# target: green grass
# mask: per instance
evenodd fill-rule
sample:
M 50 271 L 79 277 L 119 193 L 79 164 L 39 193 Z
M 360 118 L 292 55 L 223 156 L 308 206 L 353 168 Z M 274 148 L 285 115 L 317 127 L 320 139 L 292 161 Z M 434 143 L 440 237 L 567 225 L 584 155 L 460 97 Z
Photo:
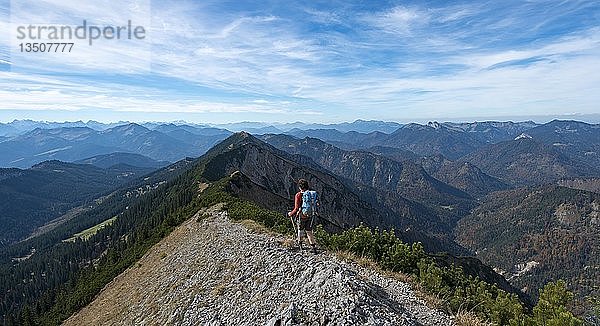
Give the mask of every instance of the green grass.
M 103 228 L 110 225 L 115 221 L 117 217 L 116 216 L 112 218 L 102 222 L 94 226 L 75 234 L 71 237 L 65 240 L 62 241 L 64 242 L 75 242 L 78 238 L 84 241 L 88 240 L 90 238 Z

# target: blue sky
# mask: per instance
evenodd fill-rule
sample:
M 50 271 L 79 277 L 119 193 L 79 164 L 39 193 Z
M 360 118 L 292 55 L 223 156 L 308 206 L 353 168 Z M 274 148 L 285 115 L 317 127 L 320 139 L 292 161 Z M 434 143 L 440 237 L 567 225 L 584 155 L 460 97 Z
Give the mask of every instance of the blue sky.
M 193 122 L 278 121 L 337 122 L 358 119 L 376 119 L 397 121 L 493 119 L 500 117 L 587 115 L 600 113 L 600 1 L 264 1 L 36 0 L 0 1 L 0 121 L 29 118 L 47 120 L 156 121 L 185 120 Z M 121 25 L 130 20 L 145 27 L 149 36 L 143 41 L 100 41 L 95 45 L 76 44 L 73 54 L 19 54 L 15 33 L 16 27 L 25 24 L 79 25 L 83 19 L 97 25 Z

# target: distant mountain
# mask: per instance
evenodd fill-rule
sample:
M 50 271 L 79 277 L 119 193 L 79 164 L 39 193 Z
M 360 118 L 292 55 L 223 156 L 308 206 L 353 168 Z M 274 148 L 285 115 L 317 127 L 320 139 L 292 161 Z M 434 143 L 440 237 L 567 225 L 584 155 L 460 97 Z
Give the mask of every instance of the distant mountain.
M 17 131 L 12 135 L 22 134 L 39 128 L 44 129 L 69 128 L 82 127 L 90 128 L 96 130 L 105 130 L 120 125 L 129 124 L 129 122 L 123 121 L 111 123 L 103 123 L 91 120 L 87 122 L 80 121 L 68 122 L 48 122 L 44 121 L 24 120 L 14 120 L 13 122 L 6 124 L 8 126 L 12 128 Z M 0 131 L 0 135 L 2 134 Z
M 392 133 L 403 125 L 401 123 L 372 120 L 360 120 L 360 119 L 353 122 L 346 122 L 334 124 L 303 123 L 299 122 L 291 123 L 287 124 L 275 125 L 280 129 L 287 131 L 294 129 L 307 130 L 319 129 L 324 130 L 324 129 L 335 130 L 342 132 L 354 132 L 365 133 L 367 134 L 373 132 Z
M 139 154 L 116 152 L 114 153 L 100 155 L 76 161 L 73 163 L 80 164 L 90 164 L 102 168 L 107 168 L 122 164 L 136 167 L 147 168 L 160 168 L 171 163 L 164 161 L 157 161 Z
M 591 166 L 600 167 L 600 124 L 588 124 L 583 122 L 555 120 L 527 131 L 527 134 L 537 141 L 553 146 L 561 153 L 571 158 L 587 164 Z
M 178 125 L 171 123 L 169 124 L 159 124 L 150 129 L 152 129 L 166 134 L 171 133 L 176 133 L 181 131 L 185 131 L 192 134 L 196 135 L 209 136 L 224 136 L 226 137 L 232 134 L 232 132 L 225 129 L 210 127 L 204 127 L 189 125 Z
M 212 126 L 221 129 L 225 129 L 232 132 L 240 132 L 242 131 L 257 135 L 269 133 L 278 133 L 282 132 L 282 130 L 271 124 L 263 122 L 236 122 L 238 123 L 216 124 Z
M 471 152 L 485 145 L 485 142 L 471 134 L 460 130 L 450 129 L 443 125 L 435 123 L 431 123 L 427 125 L 423 125 L 411 123 L 403 126 L 390 134 L 375 132 L 368 134 L 353 132 L 344 133 L 336 130 L 325 129 L 309 130 L 294 129 L 285 133 L 298 138 L 311 137 L 320 139 L 341 148 L 349 150 L 364 149 L 381 146 L 396 148 L 412 152 L 420 156 L 427 156 L 441 154 L 451 159 L 455 159 Z
M 334 129 L 344 132 L 351 132 L 351 131 L 368 134 L 374 132 L 388 133 L 388 134 L 393 132 L 403 125 L 395 122 L 391 122 L 372 120 L 360 120 L 360 119 L 350 123 L 342 123 L 329 125 L 319 126 L 321 128 L 331 127 Z M 318 128 L 313 128 L 311 125 L 311 129 L 316 129 Z
M 11 125 L 7 124 L 0 123 L 0 137 L 3 137 L 14 136 L 19 134 L 19 131 Z
M 228 123 L 222 124 L 214 124 L 215 127 L 220 128 L 226 129 L 231 131 L 236 132 L 244 131 L 250 129 L 256 129 L 263 128 L 271 126 L 270 124 L 263 122 L 255 122 L 245 121 L 243 122 Z
M 389 136 L 389 134 L 375 131 L 367 134 L 353 131 L 347 132 L 343 132 L 333 129 L 309 129 L 305 130 L 299 129 L 293 129 L 283 134 L 286 134 L 298 138 L 304 138 L 308 137 L 313 138 L 317 138 L 326 142 L 334 145 L 337 147 L 347 150 L 363 149 L 383 144 L 383 146 L 388 146 L 385 141 Z
M 452 160 L 472 152 L 486 144 L 484 141 L 470 133 L 449 128 L 445 125 L 433 122 L 426 125 L 410 124 L 404 126 L 389 136 L 385 140 L 381 145 L 388 144 L 387 146 L 405 149 L 423 156 L 428 156 L 440 154 Z
M 488 174 L 516 186 L 527 185 L 536 185 L 555 182 L 561 179 L 577 177 L 600 175 L 599 166 L 593 167 L 562 153 L 554 146 L 543 143 L 535 139 L 524 137 L 487 146 L 461 158 L 458 162 L 470 162 Z
M 108 123 L 104 123 L 91 120 L 87 121 L 84 125 L 95 130 L 99 130 L 99 131 L 108 129 L 121 125 L 127 124 L 131 123 L 127 121 L 123 121 Z
M 90 202 L 123 184 L 152 171 L 152 169 L 145 168 L 120 166 L 109 169 L 103 169 L 90 165 L 83 165 L 67 163 L 58 161 L 47 161 L 38 164 L 29 169 L 24 170 L 12 168 L 8 169 L 0 169 L 0 196 L 2 200 L 0 207 L 0 244 L 4 245 L 19 240 L 43 224 L 66 213 L 71 208 Z
M 468 193 L 474 197 L 481 197 L 486 195 L 491 192 L 495 191 L 508 189 L 510 186 L 506 183 L 481 171 L 478 167 L 468 162 L 459 162 L 451 161 L 440 155 L 420 158 L 419 162 L 427 172 L 436 178 L 455 187 Z
M 295 122 L 291 123 L 274 123 L 272 124 L 260 122 L 245 122 L 225 124 L 217 124 L 216 127 L 222 128 L 236 132 L 240 131 L 244 131 L 260 135 L 268 133 L 278 134 L 291 132 L 293 130 L 336 130 L 343 133 L 348 132 L 370 133 L 374 132 L 391 133 L 403 125 L 395 122 L 391 122 L 372 120 L 359 120 L 352 122 L 347 122 L 327 124 Z
M 503 182 L 498 179 L 488 175 L 483 172 L 477 167 L 467 162 L 460 164 L 449 164 L 444 166 L 434 174 L 436 178 L 468 193 L 475 197 L 481 197 L 493 191 L 509 189 L 509 185 Z
M 453 161 L 449 160 L 440 154 L 431 156 L 421 156 L 407 150 L 382 146 L 376 146 L 367 149 L 369 152 L 385 156 L 391 159 L 401 162 L 409 161 L 422 166 L 427 173 L 437 179 L 469 194 L 474 197 L 481 197 L 493 191 L 502 190 L 509 188 L 508 184 L 483 172 L 473 164 Z
M 94 138 L 98 138 L 95 130 L 88 128 L 73 128 L 43 129 L 39 128 L 25 134 L 0 143 L 0 152 L 4 153 L 0 157 L 0 166 L 11 167 L 21 167 L 26 168 L 45 160 L 54 159 L 59 159 L 65 161 L 71 161 L 99 154 L 115 151 L 114 149 L 100 144 L 100 141 L 94 141 Z
M 408 199 L 437 207 L 449 206 L 453 209 L 459 209 L 469 207 L 470 197 L 469 195 L 430 176 L 418 165 L 408 161 L 401 162 L 379 155 L 363 151 L 346 151 L 314 138 L 297 139 L 286 135 L 272 135 L 263 137 L 269 143 L 291 154 L 299 154 L 307 156 L 326 169 L 340 176 L 371 187 L 397 193 Z
M 598 282 L 600 275 L 600 235 L 598 231 L 600 227 L 600 194 L 551 185 L 532 188 L 523 188 L 492 193 L 486 201 L 471 214 L 459 222 L 456 233 L 458 241 L 475 252 L 484 263 L 495 267 L 517 286 L 525 289 L 527 293 L 537 296 L 537 289 L 550 280 L 562 279 L 567 281 L 569 288 L 574 289 L 581 299 L 587 295 L 599 295 Z
M 536 126 L 532 121 L 526 122 L 502 122 L 446 123 L 430 122 L 424 125 L 414 123 L 398 126 L 391 134 L 375 131 L 368 133 L 363 133 L 354 131 L 344 132 L 339 129 L 294 129 L 284 132 L 298 138 L 311 137 L 320 139 L 344 149 L 364 149 L 381 147 L 394 148 L 410 151 L 420 156 L 442 155 L 453 160 L 472 152 L 487 144 L 512 139 L 517 135 Z
M 513 139 L 518 135 L 539 125 L 532 121 L 517 122 L 507 121 L 509 122 L 487 121 L 482 122 L 468 122 L 462 123 L 446 122 L 442 123 L 446 128 L 469 133 L 487 143 L 496 143 L 507 140 Z
M 233 133 L 224 129 L 208 127 L 203 128 L 186 125 L 163 124 L 156 127 L 154 130 L 164 134 L 187 144 L 191 144 L 192 146 L 197 152 L 204 153 L 213 146 Z
M 186 157 L 197 157 L 201 155 L 216 142 L 226 137 L 228 133 L 224 133 L 208 136 L 192 134 L 184 130 L 180 129 L 170 131 L 173 137 L 155 130 L 150 130 L 140 125 L 134 124 L 127 124 L 100 131 L 85 127 L 46 129 L 39 128 L 9 140 L 0 143 L 0 150 L 3 154 L 0 158 L 0 166 L 27 167 L 39 162 L 50 159 L 58 159 L 64 161 L 75 161 L 98 155 L 120 152 L 126 152 L 144 155 L 154 160 L 161 161 L 176 161 Z

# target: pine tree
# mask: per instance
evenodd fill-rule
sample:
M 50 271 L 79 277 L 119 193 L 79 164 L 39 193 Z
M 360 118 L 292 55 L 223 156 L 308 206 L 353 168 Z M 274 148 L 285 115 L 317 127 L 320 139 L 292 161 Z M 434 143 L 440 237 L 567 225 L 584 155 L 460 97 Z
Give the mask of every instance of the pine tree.
M 544 288 L 540 290 L 539 300 L 537 305 L 533 308 L 533 320 L 535 325 L 548 326 L 572 326 L 583 325 L 583 322 L 579 319 L 573 316 L 571 312 L 567 310 L 566 306 L 573 301 L 573 293 L 567 290 L 565 282 L 561 280 L 560 281 L 547 283 Z

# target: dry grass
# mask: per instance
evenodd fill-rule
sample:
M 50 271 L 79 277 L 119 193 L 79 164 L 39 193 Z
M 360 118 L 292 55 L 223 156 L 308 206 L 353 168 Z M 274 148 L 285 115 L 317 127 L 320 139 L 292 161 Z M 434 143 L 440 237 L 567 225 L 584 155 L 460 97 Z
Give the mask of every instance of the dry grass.
M 418 280 L 413 277 L 400 273 L 393 273 L 407 276 L 409 280 L 405 281 L 399 279 L 402 281 L 410 284 L 416 296 L 426 302 L 428 306 L 434 308 L 442 310 L 444 307 L 445 301 L 437 295 L 430 293 L 426 291 Z
M 281 243 L 281 245 L 288 249 L 294 248 L 297 247 L 297 241 L 296 243 L 295 239 L 289 238 L 285 238 Z
M 456 314 L 455 318 L 455 322 L 457 326 L 492 326 L 493 324 L 483 321 L 473 313 L 471 312 L 460 311 Z
M 220 296 L 224 294 L 226 289 L 226 288 L 225 284 L 221 283 L 222 284 L 219 284 L 212 289 L 211 293 L 216 296 Z
M 201 193 L 209 187 L 211 185 L 208 183 L 198 182 L 198 192 Z
M 279 234 L 275 232 L 264 226 L 253 220 L 247 219 L 245 219 L 238 222 L 251 232 L 260 234 L 277 235 Z

